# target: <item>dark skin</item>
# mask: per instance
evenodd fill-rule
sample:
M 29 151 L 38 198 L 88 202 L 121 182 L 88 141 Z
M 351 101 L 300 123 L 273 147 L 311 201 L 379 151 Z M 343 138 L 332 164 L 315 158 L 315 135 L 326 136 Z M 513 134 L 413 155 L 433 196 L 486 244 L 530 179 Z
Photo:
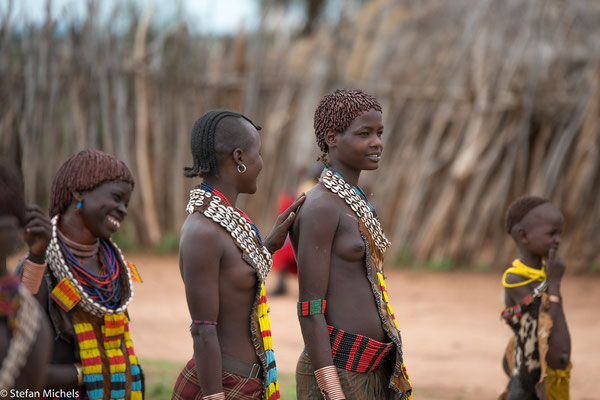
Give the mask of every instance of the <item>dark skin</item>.
M 23 367 L 15 382 L 14 388 L 18 390 L 42 390 L 44 386 L 44 380 L 52 348 L 52 335 L 50 325 L 44 315 L 40 320 L 40 327 Z M 17 217 L 10 215 L 1 215 L 0 220 L 0 276 L 8 275 L 6 260 L 8 256 L 21 247 L 23 239 L 23 229 L 20 225 Z M 0 361 L 7 356 L 11 338 L 10 330 L 4 319 L 0 323 Z M 37 229 L 49 224 L 48 218 L 40 215 L 35 216 L 35 222 L 28 211 L 26 218 L 26 226 L 31 230 L 35 229 L 36 235 L 46 238 L 45 231 Z M 40 210 L 36 207 L 28 207 L 27 210 L 33 209 Z M 31 234 L 25 236 L 31 239 Z M 30 251 L 34 251 L 30 245 Z
M 566 267 L 564 263 L 557 254 L 560 243 L 560 238 L 563 228 L 563 216 L 557 208 L 550 203 L 545 203 L 533 209 L 524 217 L 522 221 L 513 227 L 511 234 L 520 250 L 520 260 L 526 265 L 533 268 L 541 269 L 543 260 L 546 259 L 546 266 L 548 289 L 548 295 L 560 296 L 560 286 Z M 570 364 L 571 343 L 570 336 L 563 308 L 561 303 L 550 302 L 548 313 L 552 319 L 553 324 L 548 342 L 549 348 L 546 358 L 548 366 L 554 369 L 564 369 Z M 519 303 L 526 296 L 533 293 L 533 290 L 540 282 L 533 282 L 525 286 L 505 289 L 505 302 L 507 307 L 511 307 Z M 524 281 L 523 277 L 509 273 L 506 278 L 507 283 L 516 283 Z
M 130 183 L 122 181 L 110 181 L 102 184 L 88 191 L 73 193 L 73 200 L 59 219 L 58 228 L 69 239 L 81 244 L 93 244 L 100 238 L 109 239 L 116 230 L 127 214 L 127 208 L 133 187 Z M 78 387 L 77 372 L 72 363 L 67 364 L 53 364 L 48 371 L 46 388 L 68 390 Z M 98 274 L 102 265 L 97 255 L 91 257 L 78 259 L 84 268 L 93 273 Z M 43 309 L 47 309 L 48 301 L 48 292 L 46 284 L 42 284 L 36 297 Z M 55 357 L 57 353 L 59 358 L 67 358 L 73 353 L 74 349 L 67 346 L 55 347 Z M 77 214 L 77 200 L 82 200 L 82 207 Z
M 387 337 L 382 327 L 375 300 L 367 276 L 365 264 L 365 245 L 360 235 L 356 214 L 338 195 L 331 192 L 320 183 L 307 193 L 306 201 L 298 215 L 290 233 L 290 237 L 298 265 L 299 301 L 327 299 L 326 314 L 299 318 L 304 342 L 314 370 L 333 364 L 327 324 L 349 332 L 364 335 L 381 342 L 388 342 Z M 382 115 L 379 111 L 371 110 L 358 116 L 343 133 L 338 133 L 331 131 L 326 133 L 325 137 L 328 148 L 329 169 L 341 175 L 348 184 L 357 186 L 361 171 L 377 169 L 383 148 L 381 137 L 383 132 Z
M 29 249 L 28 258 L 31 261 L 38 264 L 43 264 L 45 261 L 45 253 L 51 237 L 51 223 L 48 217 L 41 209 L 38 205 L 26 205 L 25 224 L 25 232 L 24 237 Z
M 226 354 L 250 363 L 259 363 L 250 335 L 250 315 L 256 292 L 257 279 L 254 269 L 242 259 L 242 253 L 226 230 L 200 213 L 192 213 L 186 220 L 182 228 L 180 242 L 180 271 L 186 287 L 186 296 L 192 320 L 216 321 L 218 326 L 192 324 L 191 332 L 193 339 L 194 355 L 200 386 L 204 396 L 223 392 L 221 354 Z M 237 147 L 218 161 L 219 177 L 207 176 L 204 181 L 223 194 L 234 207 L 239 193 L 256 193 L 256 180 L 263 164 L 260 152 L 260 138 L 255 128 L 245 120 L 240 120 L 240 134 L 251 135 L 249 146 Z M 303 193 L 288 209 L 278 217 L 270 234 L 263 242 L 271 253 L 280 248 L 295 217 L 294 211 L 304 200 Z M 242 164 L 246 166 L 245 173 L 239 173 L 236 168 Z

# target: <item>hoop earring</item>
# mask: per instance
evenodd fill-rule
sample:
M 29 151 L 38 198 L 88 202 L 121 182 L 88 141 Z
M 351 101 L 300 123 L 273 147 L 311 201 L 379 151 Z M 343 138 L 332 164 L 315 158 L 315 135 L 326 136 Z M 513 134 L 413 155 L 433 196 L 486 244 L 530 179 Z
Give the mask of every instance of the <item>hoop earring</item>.
M 237 169 L 238 173 L 242 174 L 246 172 L 247 168 L 246 168 L 245 164 L 241 163 L 243 164 L 237 166 Z

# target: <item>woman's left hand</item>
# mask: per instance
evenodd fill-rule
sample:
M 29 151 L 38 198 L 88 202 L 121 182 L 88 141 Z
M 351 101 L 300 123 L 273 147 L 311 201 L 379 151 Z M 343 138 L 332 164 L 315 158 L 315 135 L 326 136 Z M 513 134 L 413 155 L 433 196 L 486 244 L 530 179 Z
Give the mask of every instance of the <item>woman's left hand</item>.
M 295 218 L 297 208 L 304 202 L 306 197 L 304 193 L 301 193 L 297 199 L 281 214 L 277 218 L 272 230 L 264 241 L 264 245 L 269 251 L 272 254 L 283 246 L 289 230 Z
M 52 226 L 50 220 L 38 205 L 26 205 L 25 228 L 25 240 L 29 248 L 30 256 L 31 261 L 42 264 L 44 261 L 46 250 L 51 238 Z

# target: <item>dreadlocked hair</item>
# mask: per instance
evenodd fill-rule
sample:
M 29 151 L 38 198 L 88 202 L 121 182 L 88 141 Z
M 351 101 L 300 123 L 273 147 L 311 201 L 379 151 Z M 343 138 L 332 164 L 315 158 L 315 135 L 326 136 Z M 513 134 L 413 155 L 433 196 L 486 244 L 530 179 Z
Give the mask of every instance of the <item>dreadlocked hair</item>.
M 381 106 L 375 97 L 358 90 L 352 89 L 339 89 L 334 92 L 324 96 L 320 102 L 314 114 L 314 126 L 317 143 L 323 153 L 328 153 L 328 147 L 325 141 L 325 134 L 331 130 L 337 133 L 341 133 L 345 131 L 355 118 L 372 109 L 376 111 L 382 112 Z
M 20 173 L 14 164 L 5 160 L 0 160 L 0 215 L 8 215 L 17 217 L 21 226 L 23 227 L 25 220 L 24 184 Z
M 540 205 L 551 202 L 546 198 L 535 196 L 522 196 L 512 202 L 507 211 L 505 218 L 505 228 L 508 234 L 511 234 L 512 228 L 521 221 L 532 210 Z
M 218 176 L 217 158 L 219 151 L 219 144 L 215 140 L 215 136 L 223 136 L 221 128 L 217 134 L 219 125 L 227 117 L 240 118 L 249 122 L 257 131 L 261 130 L 260 126 L 254 124 L 250 119 L 239 113 L 228 110 L 211 110 L 201 116 L 195 123 L 192 129 L 191 142 L 190 147 L 193 159 L 193 167 L 184 167 L 184 175 L 187 177 L 204 177 L 210 175 Z M 235 132 L 230 132 L 232 136 L 239 136 L 239 130 L 235 129 L 228 129 L 228 131 L 235 130 Z
M 50 197 L 50 216 L 63 213 L 73 200 L 73 192 L 78 192 L 87 191 L 95 188 L 108 181 L 123 181 L 129 183 L 134 187 L 134 179 L 127 165 L 122 161 L 111 155 L 101 151 L 93 150 L 84 150 L 72 156 L 63 163 L 57 172 L 52 185 Z

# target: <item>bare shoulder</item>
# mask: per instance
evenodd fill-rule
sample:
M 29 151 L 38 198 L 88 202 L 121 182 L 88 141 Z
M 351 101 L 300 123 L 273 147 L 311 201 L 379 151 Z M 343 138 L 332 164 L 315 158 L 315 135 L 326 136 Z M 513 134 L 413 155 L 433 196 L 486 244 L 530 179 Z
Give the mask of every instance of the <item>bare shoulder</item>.
M 335 194 L 326 189 L 321 185 L 317 185 L 306 194 L 306 199 L 297 214 L 297 220 L 301 221 L 304 219 L 320 219 L 331 220 L 337 216 L 339 212 L 339 197 Z
M 202 214 L 195 212 L 187 217 L 181 229 L 180 242 L 180 254 L 190 253 L 222 251 L 225 232 L 222 227 L 206 217 Z
M 222 227 L 198 212 L 194 212 L 187 217 L 181 229 L 181 242 L 193 241 L 197 239 L 209 239 L 222 231 Z
M 507 284 L 517 284 L 522 282 L 526 280 L 527 278 L 524 277 L 516 274 L 510 273 L 508 273 L 505 279 Z
M 509 287 L 505 288 L 505 297 L 507 306 L 511 306 L 519 303 L 527 296 L 532 293 L 533 293 L 533 289 L 531 288 L 531 284 L 527 285 L 513 287 Z M 510 285 L 518 284 L 523 282 L 527 279 L 519 275 L 511 273 L 508 273 L 505 279 L 506 283 Z

